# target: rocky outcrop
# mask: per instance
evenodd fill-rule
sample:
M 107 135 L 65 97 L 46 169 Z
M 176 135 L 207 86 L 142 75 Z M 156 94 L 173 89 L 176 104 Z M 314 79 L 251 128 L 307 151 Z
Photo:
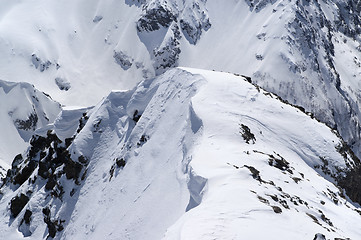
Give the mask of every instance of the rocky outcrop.
M 181 17 L 179 23 L 180 23 L 180 27 L 185 37 L 190 43 L 194 45 L 200 40 L 202 32 L 206 31 L 211 28 L 211 24 L 206 6 L 207 1 L 199 1 L 193 2 L 187 4 L 182 12 Z
M 134 59 L 133 59 L 129 56 L 123 52 L 121 51 L 114 51 L 113 57 L 118 65 L 119 65 L 125 70 L 127 70 L 133 65 Z
M 76 159 L 73 158 L 68 150 L 75 137 L 64 140 L 65 142 L 61 141 L 55 133 L 49 130 L 46 136 L 34 136 L 30 142 L 30 147 L 26 156 L 20 154 L 16 156 L 12 164 L 12 168 L 8 171 L 6 176 L 3 180 L 3 189 L 7 186 L 13 189 L 17 189 L 25 183 L 29 183 L 28 189 L 32 189 L 32 186 L 40 185 L 41 186 L 45 184 L 45 191 L 50 199 L 59 199 L 61 202 L 64 194 L 74 195 L 75 191 L 75 186 L 79 185 L 84 180 L 86 172 L 85 169 L 88 163 L 87 158 L 81 155 Z M 54 238 L 57 232 L 62 231 L 65 220 L 59 219 L 54 219 L 51 215 L 51 202 L 43 208 L 44 221 L 48 229 L 48 237 Z M 11 216 L 14 218 L 18 216 L 32 197 L 32 191 L 28 190 L 26 195 L 22 193 L 11 200 L 10 205 Z M 31 208 L 24 213 L 23 220 L 20 221 L 19 228 L 24 236 L 31 236 L 29 228 L 32 213 Z M 71 191 L 64 186 L 74 186 Z
M 55 82 L 59 89 L 61 90 L 68 91 L 71 87 L 71 85 L 69 81 L 68 81 L 64 78 L 57 77 L 56 79 L 55 77 Z
M 27 120 L 16 119 L 14 122 L 14 124 L 18 129 L 27 131 L 29 130 L 33 130 L 33 132 L 36 128 L 37 123 L 38 121 L 38 117 L 36 113 L 37 112 L 32 112 L 34 113 L 31 113 Z
M 41 72 L 43 72 L 49 68 L 52 64 L 49 60 L 43 60 L 35 54 L 32 54 L 31 59 L 32 63 L 36 69 L 37 69 Z
M 138 21 L 137 24 L 137 28 L 138 32 L 148 31 L 149 32 L 158 30 L 162 27 L 166 28 L 170 26 L 172 22 L 177 20 L 177 16 L 176 15 L 173 11 L 169 9 L 167 5 L 161 6 L 163 5 L 158 5 L 151 8 L 146 8 L 144 13 Z
M 144 35 L 148 33 L 162 30 L 166 32 L 163 38 L 154 46 L 147 46 L 151 56 L 156 74 L 160 74 L 170 68 L 178 66 L 178 60 L 181 52 L 181 48 L 179 40 L 184 36 L 189 43 L 195 45 L 200 39 L 203 32 L 211 28 L 211 24 L 206 7 L 206 1 L 202 1 L 194 0 L 181 3 L 183 4 L 178 5 L 174 3 L 165 1 L 153 0 L 144 4 L 143 9 L 143 13 L 137 23 L 137 32 Z M 130 61 L 126 61 L 127 64 L 119 64 L 122 65 L 129 66 Z M 130 59 L 128 58 L 122 57 L 122 59 Z M 147 41 L 143 42 L 147 45 Z
M 177 66 L 180 53 L 181 53 L 179 39 L 181 38 L 180 36 L 179 29 L 177 25 L 174 25 L 172 29 L 169 29 L 168 33 L 165 38 L 161 46 L 153 51 L 153 55 L 154 63 L 153 65 L 157 74 L 159 74 L 163 73 L 168 69 Z

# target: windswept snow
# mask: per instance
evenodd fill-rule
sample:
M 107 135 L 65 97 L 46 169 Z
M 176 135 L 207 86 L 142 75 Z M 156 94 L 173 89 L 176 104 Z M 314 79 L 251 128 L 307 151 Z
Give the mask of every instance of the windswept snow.
M 31 158 L 24 153 L 18 169 L 12 169 L 14 175 L 8 177 L 2 189 L 3 196 L 0 202 L 1 215 L 4 220 L 0 225 L 0 234 L 8 239 L 43 239 L 49 236 L 59 239 L 263 239 L 312 239 L 317 234 L 324 234 L 328 239 L 343 238 L 357 239 L 361 232 L 356 226 L 360 220 L 358 205 L 350 201 L 335 184 L 337 176 L 341 177 L 356 162 L 348 155 L 342 156 L 336 149 L 342 141 L 331 129 L 298 109 L 283 103 L 275 96 L 250 83 L 243 77 L 232 74 L 185 68 L 170 70 L 155 79 L 146 80 L 130 91 L 114 91 L 93 108 L 63 111 L 54 124 L 37 131 L 44 139 L 44 149 L 36 150 L 34 141 L 30 149 L 33 153 L 40 152 Z M 30 162 L 38 162 L 28 181 L 19 185 L 15 183 Z M 19 214 L 14 216 L 12 199 L 22 193 L 28 197 Z M 45 159 L 53 163 L 49 170 L 40 167 Z M 69 153 L 69 160 L 63 161 L 57 154 Z M 25 223 L 25 214 L 32 212 L 29 225 Z M 70 163 L 77 167 L 75 172 L 69 170 Z M 60 142 L 52 134 L 58 135 Z

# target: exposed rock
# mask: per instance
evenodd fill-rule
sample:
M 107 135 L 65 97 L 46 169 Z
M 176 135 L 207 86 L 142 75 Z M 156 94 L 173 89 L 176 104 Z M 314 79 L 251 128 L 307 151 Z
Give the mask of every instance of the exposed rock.
M 52 64 L 49 60 L 44 61 L 39 58 L 36 54 L 32 54 L 32 62 L 35 68 L 39 70 L 41 72 L 42 72 L 48 69 Z
M 21 185 L 28 179 L 35 169 L 37 165 L 37 163 L 36 161 L 30 160 L 26 166 L 20 171 L 17 171 L 15 170 L 17 173 L 12 180 L 14 180 L 11 182 L 15 185 Z M 5 180 L 4 182 L 6 182 Z M 8 175 L 7 176 L 8 178 Z
M 251 132 L 248 126 L 247 126 L 243 124 L 240 125 L 241 129 L 240 128 L 241 132 L 239 133 L 241 133 L 243 138 L 248 145 L 251 142 L 253 145 L 256 141 L 256 139 L 253 133 L 251 133 Z
M 61 90 L 68 91 L 71 87 L 70 82 L 63 78 L 57 77 L 56 79 L 55 77 L 55 82 L 59 89 Z
M 346 35 L 354 39 L 361 33 L 361 3 L 358 1 L 346 0 L 348 1 L 340 1 L 336 3 L 338 7 L 338 19 L 336 19 L 335 24 L 336 22 L 337 29 Z
M 290 168 L 289 163 L 281 156 L 279 155 L 278 154 L 276 158 L 274 155 L 269 155 L 269 165 L 277 168 L 283 171 L 287 171 L 292 174 L 293 173 L 291 169 Z
M 177 18 L 176 16 L 171 10 L 166 7 L 168 6 L 166 6 L 159 5 L 154 8 L 148 8 L 145 10 L 145 14 L 143 14 L 137 23 L 137 28 L 138 32 L 149 31 L 147 32 L 158 30 L 162 27 L 169 27 L 174 20 L 175 22 Z
M 29 197 L 21 193 L 21 194 L 13 198 L 10 203 L 10 209 L 11 213 L 14 218 L 18 216 L 18 215 L 28 202 L 29 201 Z
M 32 235 L 32 232 L 30 231 L 30 227 L 32 212 L 31 210 L 27 209 L 21 221 L 20 222 L 18 229 L 22 233 L 24 237 L 28 237 Z
M 165 39 L 161 46 L 153 51 L 154 59 L 154 65 L 153 65 L 158 75 L 161 74 L 170 68 L 175 67 L 179 64 L 178 63 L 179 56 L 181 52 L 179 45 L 180 44 L 178 40 L 180 36 L 179 29 L 177 25 L 173 25 L 175 26 L 170 30 L 172 34 L 168 37 L 170 38 Z
M 98 15 L 94 17 L 93 22 L 96 23 L 100 22 L 103 18 L 103 16 Z
M 244 165 L 244 167 L 248 168 L 251 173 L 253 178 L 261 182 L 263 181 L 260 176 L 259 174 L 261 173 L 257 170 L 257 169 L 252 166 L 250 166 Z
M 145 135 L 142 135 L 138 143 L 137 144 L 138 147 L 141 147 L 142 146 L 148 141 L 149 137 Z
M 274 212 L 277 213 L 282 213 L 282 209 L 280 207 L 276 206 L 271 206 Z
M 321 234 L 322 233 L 319 233 L 315 234 L 315 235 L 313 239 L 314 240 L 326 240 L 326 239 L 325 235 Z
M 61 231 L 65 228 L 63 226 L 64 220 L 59 219 L 53 220 L 51 218 L 51 212 L 49 208 L 50 207 L 46 207 L 42 210 L 44 217 L 44 221 L 47 225 L 48 231 L 48 239 L 49 237 L 53 238 L 55 237 L 57 232 L 60 231 Z
M 357 203 L 361 204 L 361 166 L 358 166 L 353 169 L 347 172 L 345 177 L 340 177 L 338 181 L 338 185 L 343 188 L 346 192 L 346 193 L 350 198 L 352 200 Z
M 29 225 L 31 221 L 32 211 L 31 211 L 27 209 L 24 215 L 23 220 L 25 223 L 25 224 Z
M 17 154 L 19 155 L 16 155 L 12 163 L 12 168 L 17 168 L 20 163 L 24 161 L 23 160 L 22 154 Z
M 29 115 L 28 119 L 24 120 L 19 119 L 15 120 L 14 124 L 18 129 L 25 130 L 25 131 L 32 130 L 34 131 L 36 128 L 36 126 L 38 121 L 38 117 L 36 113 L 34 112 Z
M 138 110 L 135 110 L 134 115 L 133 113 L 133 118 L 132 118 L 134 122 L 138 122 L 141 116 L 141 114 L 139 114 Z
M 69 179 L 73 179 L 75 180 L 79 178 L 80 173 L 82 169 L 82 165 L 69 159 L 65 164 L 64 169 L 63 169 L 66 175 L 66 178 Z
M 261 11 L 264 8 L 269 4 L 273 4 L 277 1 L 275 0 L 245 0 L 246 2 L 249 6 L 251 11 L 255 10 L 257 12 Z
M 114 51 L 114 52 L 113 56 L 117 64 L 121 66 L 124 70 L 128 70 L 132 65 L 134 60 L 123 52 L 121 51 Z
M 126 161 L 122 158 L 120 159 L 116 159 L 116 163 L 119 168 L 124 168 L 125 164 L 126 166 Z
M 206 1 L 202 1 L 198 2 L 192 2 L 185 6 L 184 10 L 182 12 L 182 17 L 179 22 L 180 23 L 180 27 L 185 37 L 190 43 L 195 45 L 200 38 L 203 31 L 206 31 L 211 28 L 211 24 L 209 18 L 206 7 Z
M 79 120 L 79 125 L 77 130 L 77 134 L 78 133 L 82 130 L 89 118 L 86 113 L 83 113 L 83 115 Z

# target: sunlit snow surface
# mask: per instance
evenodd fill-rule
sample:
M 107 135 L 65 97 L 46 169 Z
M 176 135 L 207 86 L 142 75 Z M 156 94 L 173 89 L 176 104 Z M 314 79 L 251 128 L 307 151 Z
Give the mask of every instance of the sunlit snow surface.
M 347 169 L 345 159 L 335 150 L 340 140 L 330 129 L 299 110 L 278 100 L 276 96 L 262 90 L 249 83 L 243 77 L 225 73 L 183 68 L 173 69 L 154 79 L 143 82 L 131 91 L 114 91 L 93 108 L 78 110 L 66 109 L 51 126 L 37 131 L 42 136 L 51 128 L 62 139 L 76 135 L 68 149 L 74 160 L 81 154 L 89 159 L 85 179 L 77 185 L 63 176 L 58 182 L 65 188 L 62 200 L 52 196 L 44 187 L 46 180 L 38 177 L 34 184 L 25 183 L 18 188 L 2 187 L 3 197 L 0 201 L 1 216 L 0 235 L 7 239 L 22 239 L 24 231 L 19 226 L 26 209 L 32 210 L 32 220 L 28 229 L 32 234 L 26 239 L 45 239 L 48 233 L 42 211 L 45 206 L 50 207 L 52 218 L 65 220 L 63 230 L 56 233 L 55 239 L 271 239 L 313 239 L 316 233 L 320 233 L 331 239 L 336 237 L 358 239 L 361 234 L 359 227 L 360 215 L 356 211 L 356 205 L 343 198 L 329 175 L 325 175 L 317 165 L 326 167 L 331 173 Z M 7 207 L 13 196 L 30 191 L 30 199 L 16 219 L 12 218 Z M 85 125 L 78 134 L 75 128 L 67 126 L 66 122 L 76 122 L 85 111 L 89 117 Z M 116 167 L 112 174 L 110 170 L 118 157 L 126 160 L 125 168 Z M 139 122 L 133 121 L 136 109 L 141 115 Z M 37 168 L 30 178 L 37 175 Z M 69 195 L 73 188 L 76 194 Z
M 98 1 L 99 0 L 57 1 L 40 0 L 20 1 L 0 0 L 0 51 L 2 55 L 0 62 L 0 79 L 16 82 L 28 82 L 34 84 L 36 88 L 49 94 L 57 101 L 64 105 L 73 105 L 87 107 L 94 105 L 112 90 L 117 89 L 128 90 L 144 79 L 151 78 L 164 70 L 155 68 L 174 57 L 171 67 L 182 66 L 238 73 L 250 76 L 258 84 L 267 90 L 276 93 L 289 102 L 302 106 L 331 127 L 336 127 L 342 136 L 353 148 L 358 156 L 361 148 L 360 127 L 361 113 L 359 107 L 361 100 L 360 90 L 361 66 L 360 37 L 357 33 L 360 29 L 359 22 L 360 8 L 355 1 L 346 2 L 339 0 L 328 1 L 268 0 L 259 1 L 239 0 L 226 1 L 212 0 L 174 0 L 170 1 L 152 0 Z M 167 26 L 162 26 L 156 31 L 137 31 L 137 22 L 145 14 L 147 9 L 156 10 L 161 6 L 167 9 L 177 18 Z M 181 19 L 201 28 L 193 30 L 200 36 L 196 42 L 192 41 L 182 27 Z M 175 47 L 176 57 L 166 47 L 178 26 L 179 36 Z M 163 52 L 162 57 L 157 58 L 153 55 L 157 52 Z M 202 26 L 204 18 L 209 20 L 207 27 Z

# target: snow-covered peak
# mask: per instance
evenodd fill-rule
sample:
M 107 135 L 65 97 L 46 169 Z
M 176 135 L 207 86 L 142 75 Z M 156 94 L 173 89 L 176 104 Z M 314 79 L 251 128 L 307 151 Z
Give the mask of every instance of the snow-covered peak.
M 0 214 L 4 220 L 0 226 L 0 231 L 7 239 L 43 239 L 48 237 L 60 239 L 206 239 L 210 237 L 218 239 L 264 239 L 309 239 L 324 235 L 328 238 L 356 238 L 361 234 L 356 226 L 360 219 L 358 204 L 351 201 L 349 197 L 357 201 L 357 185 L 351 186 L 343 181 L 358 169 L 359 161 L 334 130 L 319 122 L 303 111 L 283 102 L 276 96 L 250 83 L 249 79 L 233 74 L 185 68 L 170 70 L 157 78 L 144 81 L 131 91 L 114 91 L 92 109 L 68 110 L 59 116 L 51 128 L 47 127 L 32 139 L 29 151 L 18 157 L 9 173 L 1 190 L 3 194 L 0 204 Z
M 0 128 L 1 135 L 0 140 L 0 166 L 7 170 L 10 166 L 15 156 L 26 149 L 29 141 L 32 135 L 37 128 L 41 128 L 54 121 L 61 109 L 60 104 L 54 101 L 47 95 L 37 90 L 31 85 L 27 83 L 13 83 L 4 81 L 0 81 L 0 117 L 1 121 Z M 3 174 L 4 169 L 0 172 Z

